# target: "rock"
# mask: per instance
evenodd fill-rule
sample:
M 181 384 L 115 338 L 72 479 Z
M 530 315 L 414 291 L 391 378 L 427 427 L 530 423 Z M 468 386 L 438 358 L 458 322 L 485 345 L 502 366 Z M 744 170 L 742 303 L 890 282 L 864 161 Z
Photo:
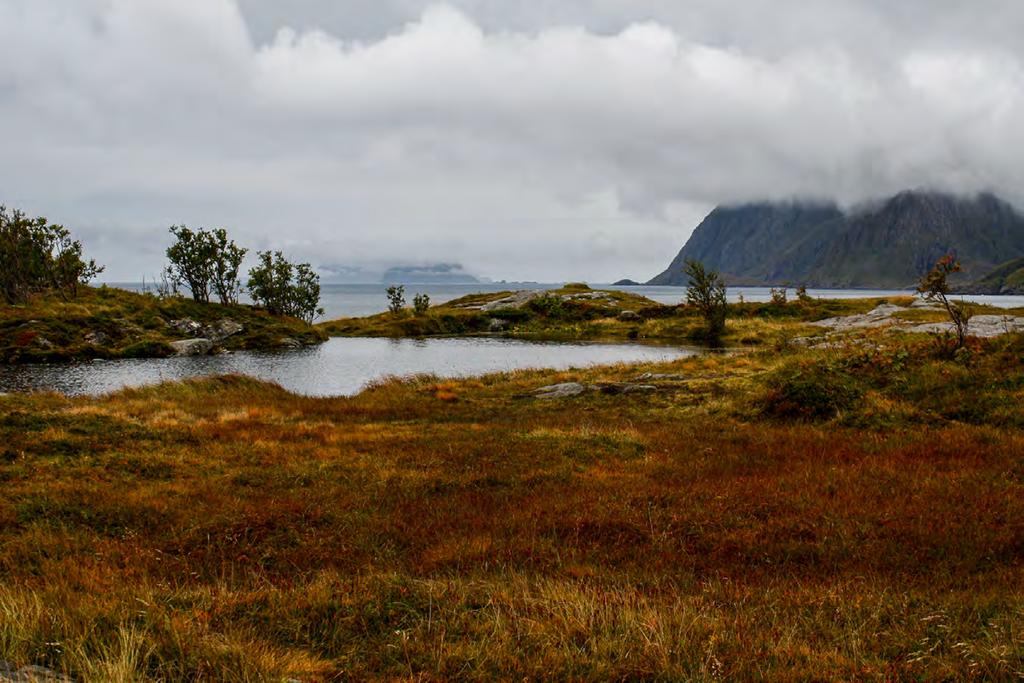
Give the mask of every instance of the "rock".
M 234 320 L 228 319 L 223 319 L 215 323 L 209 325 L 204 328 L 204 336 L 218 342 L 240 333 L 244 331 L 244 326 Z
M 186 318 L 170 321 L 167 326 L 180 335 L 187 337 L 194 338 L 198 336 L 202 329 L 202 325 L 194 320 Z
M 50 669 L 39 666 L 26 666 L 17 669 L 9 663 L 0 661 L 0 683 L 71 683 L 71 679 Z
M 894 324 L 893 314 L 906 310 L 902 307 L 889 304 L 882 304 L 867 313 L 831 318 L 809 323 L 812 325 L 842 331 L 856 329 L 883 327 Z
M 531 301 L 545 294 L 545 292 L 539 291 L 524 290 L 516 292 L 511 295 L 502 298 L 482 305 L 477 308 L 481 311 L 486 312 L 498 310 L 519 308 Z
M 506 331 L 509 325 L 508 321 L 502 319 L 496 318 L 491 318 L 488 322 L 488 331 L 493 333 L 498 332 Z
M 278 344 L 280 348 L 289 349 L 300 349 L 303 347 L 302 343 L 293 338 L 287 337 L 279 340 Z
M 189 317 L 169 322 L 168 326 L 177 333 L 188 338 L 204 338 L 219 342 L 244 331 L 244 326 L 233 320 L 225 318 L 205 326 Z
M 90 331 L 85 335 L 84 339 L 86 343 L 96 346 L 105 346 L 109 341 L 109 336 L 100 331 Z
M 618 314 L 617 318 L 621 321 L 628 322 L 637 322 L 642 320 L 642 318 L 639 314 L 634 311 L 628 310 L 624 310 Z
M 968 321 L 967 334 L 972 337 L 985 338 L 990 338 L 1009 333 L 1024 331 L 1024 318 L 1011 316 L 989 315 L 978 315 L 971 317 Z M 930 323 L 900 327 L 901 331 L 913 332 L 917 333 L 954 334 L 955 329 L 951 322 Z
M 915 309 L 921 309 L 938 310 L 942 308 L 942 306 L 936 303 L 920 298 L 916 298 L 910 305 L 910 308 Z
M 533 392 L 534 397 L 540 399 L 554 399 L 572 397 L 581 395 L 587 391 L 587 387 L 582 384 L 574 382 L 569 382 L 546 386 L 539 388 Z
M 170 342 L 170 346 L 175 349 L 175 355 L 180 356 L 197 356 L 209 354 L 214 349 L 214 344 L 212 340 L 205 338 L 195 338 L 178 341 Z

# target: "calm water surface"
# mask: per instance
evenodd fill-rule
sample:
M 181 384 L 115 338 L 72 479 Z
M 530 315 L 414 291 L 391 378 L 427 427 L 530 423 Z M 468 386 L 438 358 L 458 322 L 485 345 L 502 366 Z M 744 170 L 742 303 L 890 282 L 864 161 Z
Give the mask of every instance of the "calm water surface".
M 665 361 L 701 353 L 700 349 L 622 344 L 541 343 L 488 338 L 413 340 L 333 338 L 319 347 L 283 352 L 240 352 L 218 356 L 14 366 L 0 366 L 0 391 L 54 390 L 71 395 L 98 395 L 125 388 L 202 376 L 239 373 L 274 382 L 295 393 L 311 396 L 338 396 L 355 394 L 369 383 L 386 377 L 429 374 L 445 377 L 461 377 L 531 368 L 563 369 L 603 364 Z

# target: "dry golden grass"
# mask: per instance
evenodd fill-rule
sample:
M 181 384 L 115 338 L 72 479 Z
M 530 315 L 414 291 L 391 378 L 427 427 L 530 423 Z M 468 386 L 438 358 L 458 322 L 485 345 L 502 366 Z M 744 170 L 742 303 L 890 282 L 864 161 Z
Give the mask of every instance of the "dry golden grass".
M 68 399 L 53 395 L 0 396 L 0 660 L 48 666 L 85 680 L 490 680 L 494 679 L 679 680 L 1008 680 L 1024 676 L 1024 443 L 1019 400 L 1024 390 L 1024 341 L 1012 339 L 978 345 L 956 361 L 935 358 L 927 344 L 687 359 L 658 366 L 597 368 L 564 372 L 514 372 L 458 382 L 428 378 L 385 382 L 354 398 L 308 399 L 244 378 L 222 378 L 130 390 L 100 399 Z M 545 402 L 521 397 L 539 386 L 564 381 L 626 381 L 648 370 L 685 377 L 652 395 L 603 395 Z

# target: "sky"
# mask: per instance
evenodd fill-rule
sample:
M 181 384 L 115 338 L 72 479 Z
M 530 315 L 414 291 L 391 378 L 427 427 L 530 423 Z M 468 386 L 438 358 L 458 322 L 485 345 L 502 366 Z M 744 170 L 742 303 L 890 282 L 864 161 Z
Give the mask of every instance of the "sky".
M 0 0 L 0 203 L 62 223 L 80 236 L 88 253 L 107 266 L 106 280 L 138 280 L 159 272 L 171 224 L 224 228 L 250 249 L 277 249 L 316 266 L 371 273 L 395 265 L 461 264 L 468 272 L 496 279 L 545 281 L 647 279 L 664 268 L 705 214 L 717 204 L 786 199 L 834 199 L 846 205 L 915 188 L 994 193 L 1024 206 L 1024 3 L 1013 0 L 449 0 Z

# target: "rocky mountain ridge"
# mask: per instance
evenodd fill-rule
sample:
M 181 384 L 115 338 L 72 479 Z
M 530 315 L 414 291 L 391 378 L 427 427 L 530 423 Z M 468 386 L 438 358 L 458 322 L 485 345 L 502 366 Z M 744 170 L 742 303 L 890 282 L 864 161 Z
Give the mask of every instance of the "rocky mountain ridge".
M 1024 258 L 1024 217 L 1010 204 L 990 194 L 963 197 L 936 192 L 907 191 L 882 201 L 865 204 L 845 212 L 832 202 L 763 202 L 734 206 L 719 206 L 704 220 L 666 270 L 647 282 L 652 285 L 686 285 L 683 264 L 689 257 L 721 272 L 730 285 L 797 285 L 837 288 L 910 288 L 939 257 L 953 252 L 962 263 L 961 284 L 979 279 L 1010 259 Z

